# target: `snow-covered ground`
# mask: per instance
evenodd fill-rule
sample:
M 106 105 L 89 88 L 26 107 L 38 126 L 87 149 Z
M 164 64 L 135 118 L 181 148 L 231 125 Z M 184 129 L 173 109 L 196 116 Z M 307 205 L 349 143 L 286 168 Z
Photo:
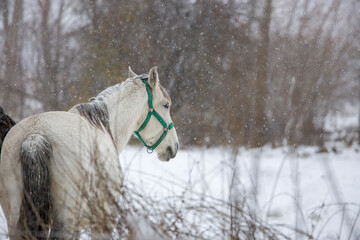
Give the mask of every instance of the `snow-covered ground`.
M 167 163 L 157 160 L 156 154 L 149 155 L 144 148 L 132 147 L 127 147 L 120 157 L 125 175 L 125 184 L 130 182 L 136 184 L 144 195 L 159 200 L 174 196 L 185 195 L 204 196 L 229 201 L 229 191 L 233 199 L 240 198 L 245 199 L 262 220 L 295 238 L 295 233 L 286 229 L 286 227 L 299 229 L 321 239 L 348 239 L 349 235 L 354 239 L 360 239 L 360 148 L 356 146 L 349 148 L 337 146 L 337 152 L 323 153 L 317 153 L 317 149 L 313 147 L 300 147 L 295 149 L 287 147 L 273 149 L 269 147 L 250 150 L 241 147 L 237 152 L 229 148 L 199 149 L 180 150 L 176 158 Z M 1 212 L 0 219 L 0 229 L 5 229 L 6 223 Z
M 242 148 L 237 152 L 227 148 L 204 149 L 181 150 L 176 158 L 167 163 L 161 162 L 156 159 L 156 154 L 148 155 L 144 149 L 129 147 L 125 150 L 121 157 L 123 163 L 126 180 L 136 182 L 147 195 L 159 199 L 174 195 L 181 195 L 185 191 L 229 201 L 229 191 L 235 192 L 239 198 L 246 197 L 254 209 L 264 220 L 271 224 L 284 224 L 289 227 L 300 229 L 322 239 L 347 239 L 352 230 L 352 237 L 360 238 L 360 219 L 356 220 L 360 211 L 360 147 L 344 148 L 337 145 L 337 152 L 323 153 L 317 153 L 317 148 L 311 147 L 303 147 L 295 149 L 287 147 L 273 149 L 267 146 L 261 149 L 249 150 Z M 235 183 L 231 189 L 231 182 Z

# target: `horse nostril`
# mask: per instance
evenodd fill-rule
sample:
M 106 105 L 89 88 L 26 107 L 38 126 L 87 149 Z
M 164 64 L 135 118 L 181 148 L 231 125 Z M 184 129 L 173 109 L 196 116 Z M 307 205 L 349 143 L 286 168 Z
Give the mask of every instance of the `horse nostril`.
M 176 156 L 177 150 L 178 147 L 176 145 L 176 149 L 174 152 L 173 148 L 169 147 L 167 147 L 167 151 L 170 157 L 173 158 Z

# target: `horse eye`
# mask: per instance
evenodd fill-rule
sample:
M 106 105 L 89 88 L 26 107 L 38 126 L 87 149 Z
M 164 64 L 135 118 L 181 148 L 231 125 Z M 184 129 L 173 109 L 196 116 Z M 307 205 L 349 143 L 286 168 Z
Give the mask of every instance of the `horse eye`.
M 168 104 L 170 103 L 165 103 L 167 104 L 163 105 L 165 109 L 168 109 L 170 105 Z

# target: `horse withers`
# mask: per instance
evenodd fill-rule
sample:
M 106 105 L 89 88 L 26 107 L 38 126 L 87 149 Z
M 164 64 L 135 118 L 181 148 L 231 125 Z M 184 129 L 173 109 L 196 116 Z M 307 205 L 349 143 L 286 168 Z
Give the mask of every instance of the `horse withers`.
M 137 75 L 129 69 L 129 77 L 126 81 L 107 88 L 87 103 L 75 105 L 69 112 L 48 112 L 32 116 L 21 121 L 8 132 L 3 144 L 0 169 L 0 191 L 3 196 L 1 204 L 7 219 L 9 235 L 15 239 L 31 236 L 38 239 L 59 238 L 71 239 L 78 238 L 80 229 L 91 228 L 92 238 L 108 238 L 118 217 L 118 202 L 120 197 L 123 176 L 118 156 L 128 141 L 131 135 L 135 133 L 149 150 L 155 150 L 160 160 L 167 161 L 175 156 L 178 149 L 178 138 L 170 116 L 169 108 L 171 100 L 159 81 L 157 67 L 150 69 L 149 74 Z

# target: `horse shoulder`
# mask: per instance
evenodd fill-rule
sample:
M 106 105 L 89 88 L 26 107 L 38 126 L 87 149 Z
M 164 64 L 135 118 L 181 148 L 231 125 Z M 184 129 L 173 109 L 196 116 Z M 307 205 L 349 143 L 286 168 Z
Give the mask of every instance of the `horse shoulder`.
M 104 153 L 118 155 L 118 151 L 116 146 L 112 135 L 106 127 L 100 127 L 95 125 L 91 123 L 85 118 L 81 115 L 77 107 L 76 108 L 77 105 L 75 106 L 69 110 L 69 113 L 77 116 L 83 119 L 83 120 L 88 127 L 92 130 L 92 135 L 93 133 L 92 139 L 96 140 L 97 144 L 98 143 L 96 147 L 98 148 L 100 154 L 104 155 Z

